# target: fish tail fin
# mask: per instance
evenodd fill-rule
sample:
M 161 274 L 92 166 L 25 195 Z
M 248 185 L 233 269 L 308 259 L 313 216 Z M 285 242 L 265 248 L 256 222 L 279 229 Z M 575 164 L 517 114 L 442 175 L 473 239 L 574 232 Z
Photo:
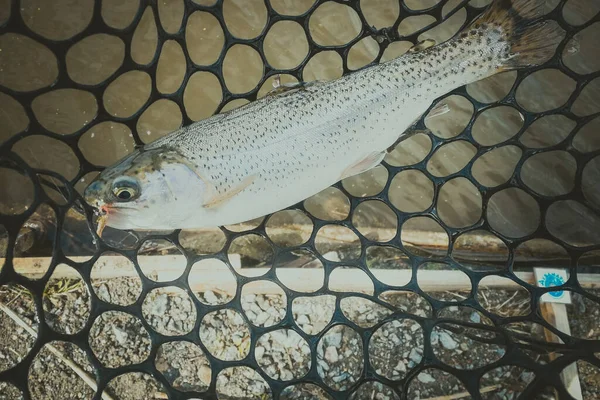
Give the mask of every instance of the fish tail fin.
M 503 58 L 498 72 L 542 64 L 551 58 L 555 53 L 556 49 L 564 37 L 565 33 L 556 21 L 548 20 L 541 20 L 542 13 L 546 0 L 495 0 L 488 10 L 478 19 L 473 23 L 472 28 L 488 28 L 502 35 L 502 40 L 506 42 L 509 51 Z

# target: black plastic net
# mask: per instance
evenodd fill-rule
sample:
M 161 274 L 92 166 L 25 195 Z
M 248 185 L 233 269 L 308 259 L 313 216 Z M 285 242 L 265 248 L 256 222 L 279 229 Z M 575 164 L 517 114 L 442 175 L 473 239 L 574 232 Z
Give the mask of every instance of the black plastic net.
M 101 240 L 94 233 L 92 210 L 83 204 L 80 193 L 98 171 L 143 144 L 187 124 L 265 95 L 279 75 L 282 83 L 326 79 L 402 54 L 423 40 L 445 41 L 483 11 L 487 1 L 184 0 L 72 1 L 3 0 L 0 5 L 0 255 L 4 259 L 0 277 L 0 398 L 188 399 L 195 398 L 377 399 L 474 398 L 581 398 L 574 388 L 579 385 L 586 400 L 600 397 L 600 306 L 598 270 L 600 263 L 600 64 L 599 60 L 600 6 L 593 0 L 548 1 L 546 17 L 557 20 L 567 35 L 552 59 L 543 66 L 500 75 L 456 90 L 441 99 L 442 111 L 419 120 L 411 137 L 400 143 L 378 168 L 337 184 L 301 204 L 256 221 L 215 229 L 167 232 L 123 232 L 107 228 Z M 570 278 L 560 287 L 539 288 L 533 267 L 563 268 Z M 572 297 L 565 309 L 540 302 L 542 294 Z

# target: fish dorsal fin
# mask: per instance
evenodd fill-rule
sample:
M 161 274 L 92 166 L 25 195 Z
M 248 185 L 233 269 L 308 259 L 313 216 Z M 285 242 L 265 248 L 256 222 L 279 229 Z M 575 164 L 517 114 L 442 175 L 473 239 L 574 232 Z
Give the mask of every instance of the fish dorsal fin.
M 267 92 L 266 96 L 276 96 L 280 94 L 286 93 L 299 90 L 301 90 L 317 82 L 298 82 L 283 84 L 281 82 L 280 75 L 276 75 L 273 84 L 274 88 Z
M 256 175 L 250 175 L 243 180 L 237 185 L 229 189 L 223 193 L 218 193 L 213 187 L 209 195 L 207 201 L 203 205 L 204 208 L 213 208 L 221 205 L 236 195 L 240 193 L 252 184 L 256 178 Z
M 434 46 L 436 44 L 435 40 L 431 39 L 426 39 L 418 43 L 409 49 L 409 52 L 417 52 L 422 51 Z
M 386 154 L 385 150 L 384 152 L 375 152 L 371 153 L 361 160 L 349 166 L 343 171 L 340 179 L 344 179 L 361 173 L 369 170 L 380 164 L 384 158 Z

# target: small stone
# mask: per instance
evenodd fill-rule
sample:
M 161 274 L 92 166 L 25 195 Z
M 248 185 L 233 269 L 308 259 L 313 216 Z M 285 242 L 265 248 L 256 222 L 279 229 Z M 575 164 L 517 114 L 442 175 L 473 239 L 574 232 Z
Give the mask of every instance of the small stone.
M 238 313 L 237 312 L 233 314 L 233 316 L 232 320 L 233 324 L 238 325 L 243 325 L 244 323 L 243 317 Z
M 477 324 L 481 323 L 481 318 L 479 313 L 477 312 L 473 312 L 470 317 L 470 319 L 473 323 L 477 323 Z
M 255 358 L 258 360 L 262 359 L 265 352 L 265 348 L 261 346 L 256 346 L 255 351 Z
M 128 338 L 128 334 L 124 331 L 117 327 L 113 325 L 111 328 L 116 341 L 121 345 L 123 345 L 126 343 Z
M 440 332 L 439 335 L 439 339 L 443 347 L 449 350 L 453 350 L 457 348 L 458 344 L 448 333 L 444 332 Z
M 111 300 L 110 293 L 106 284 L 101 284 L 96 290 L 97 296 L 102 300 L 106 302 L 110 302 Z
M 250 321 L 254 321 L 256 317 L 256 314 L 250 310 L 244 310 L 244 311 L 246 315 Z
M 400 361 L 396 366 L 394 369 L 402 373 L 405 373 L 407 371 L 405 363 L 402 361 Z
M 292 380 L 294 377 L 291 371 L 290 371 L 286 369 L 281 369 L 280 374 L 280 379 L 286 381 Z
M 210 382 L 212 373 L 211 368 L 205 365 L 203 365 L 199 368 L 198 373 L 198 378 L 204 383 L 208 385 Z
M 333 363 L 337 362 L 339 358 L 337 350 L 337 348 L 333 346 L 330 346 L 326 348 L 324 357 L 329 363 Z
M 274 379 L 278 379 L 279 377 L 279 373 L 278 373 L 275 365 L 270 365 L 266 370 L 267 374 L 273 378 Z
M 337 383 L 342 382 L 340 381 L 346 380 L 350 375 L 346 372 L 344 372 L 339 375 L 332 377 L 332 380 Z
M 522 373 L 520 377 L 522 381 L 528 384 L 533 380 L 535 376 L 533 372 L 526 371 Z
M 318 363 L 318 367 L 325 371 L 329 371 L 329 365 L 324 361 L 326 360 L 319 360 Z
M 241 345 L 242 341 L 242 337 L 237 334 L 234 334 L 232 337 L 232 342 L 237 346 Z
M 389 337 L 390 340 L 396 345 L 400 344 L 401 341 L 395 333 L 392 333 Z
M 334 346 L 338 348 L 340 347 L 342 339 L 342 333 L 340 332 L 331 332 L 325 336 L 325 344 L 328 346 Z
M 296 321 L 298 325 L 304 325 L 310 323 L 310 321 L 308 317 L 306 315 L 302 314 L 300 315 L 299 315 Z
M 422 372 L 417 377 L 418 380 L 422 383 L 431 383 L 435 382 L 435 379 L 430 374 Z
M 151 304 L 150 314 L 155 315 L 163 315 L 166 313 L 167 309 L 168 298 L 166 294 L 159 294 L 154 300 Z
M 255 325 L 261 325 L 265 323 L 269 318 L 269 314 L 265 313 L 267 312 L 262 311 L 257 315 L 255 320 L 253 321 Z
M 204 298 L 208 304 L 214 304 L 218 303 L 218 299 L 214 293 L 211 291 L 209 290 L 204 293 Z
M 256 314 L 260 314 L 262 311 L 259 306 L 255 303 L 252 303 L 250 307 L 251 311 L 252 311 Z
M 411 361 L 412 361 L 416 364 L 418 364 L 420 363 L 422 359 L 422 355 L 419 350 L 418 350 L 415 348 L 413 348 L 410 353 L 409 357 Z

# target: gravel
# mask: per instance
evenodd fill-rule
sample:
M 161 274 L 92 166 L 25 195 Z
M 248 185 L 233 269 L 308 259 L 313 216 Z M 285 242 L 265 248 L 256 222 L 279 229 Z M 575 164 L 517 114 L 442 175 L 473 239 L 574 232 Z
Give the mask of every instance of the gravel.
M 212 373 L 208 359 L 200 347 L 194 343 L 182 341 L 165 343 L 161 345 L 158 351 L 155 364 L 157 368 L 167 379 L 174 388 L 181 391 L 205 391 L 211 383 Z
M 102 314 L 94 323 L 90 331 L 89 340 L 90 346 L 95 355 L 104 366 L 111 368 L 115 368 L 128 365 L 137 364 L 146 360 L 149 356 L 151 343 L 149 334 L 143 326 L 141 321 L 132 315 L 119 311 L 109 311 Z
M 280 310 L 286 303 L 284 296 L 242 296 L 244 313 L 228 308 L 210 312 L 203 317 L 194 343 L 176 338 L 160 346 L 153 364 L 174 388 L 183 392 L 204 390 L 214 381 L 221 398 L 272 399 L 268 385 L 258 373 L 246 367 L 228 367 L 216 375 L 210 369 L 209 354 L 223 360 L 241 360 L 249 354 L 251 314 L 258 308 L 274 321 L 286 314 Z M 335 307 L 335 297 L 330 295 L 297 297 L 292 303 L 292 315 L 296 324 L 309 335 L 323 335 L 316 344 L 317 372 L 328 386 L 335 390 L 344 390 L 352 386 L 361 375 L 364 363 L 360 336 L 350 326 L 329 326 Z M 406 310 L 406 316 L 383 323 L 374 330 L 368 348 L 369 361 L 379 375 L 398 383 L 423 361 L 424 341 L 422 326 L 411 315 L 428 316 L 431 312 L 428 304 L 419 295 L 385 293 L 381 298 Z M 90 344 L 95 355 L 107 367 L 133 365 L 148 359 L 150 348 L 149 334 L 141 321 L 132 315 L 117 310 L 103 313 L 93 324 L 90 333 Z M 303 377 L 311 369 L 311 346 L 299 335 L 290 329 L 277 329 L 258 336 L 254 356 L 265 375 L 284 382 Z M 488 364 L 504 355 L 502 346 L 484 345 L 468 338 L 465 334 L 485 336 L 487 331 L 446 323 L 435 326 L 431 338 L 432 348 L 436 357 L 450 365 L 469 369 Z M 29 376 L 33 399 L 83 399 L 91 397 L 92 390 L 62 362 L 45 348 L 35 357 Z M 149 293 L 143 301 L 143 314 L 151 329 L 169 333 L 191 331 L 194 325 L 195 306 L 186 292 L 170 287 Z M 85 286 L 45 299 L 46 319 L 54 318 L 52 328 L 76 333 L 87 316 Z M 495 390 L 481 396 L 485 399 L 514 400 L 534 377 L 533 372 L 510 366 L 492 369 L 481 379 L 481 387 L 500 386 Z M 409 382 L 409 399 L 421 399 L 464 392 L 464 387 L 453 375 L 428 367 Z M 5 369 L 24 357 L 33 343 L 32 337 L 4 314 L 0 312 L 0 367 Z M 129 373 L 113 379 L 106 391 L 119 400 L 144 398 L 145 394 L 164 392 L 162 386 L 151 376 L 139 373 Z M 340 303 L 341 310 L 348 319 L 360 327 L 375 326 L 390 317 L 385 308 L 371 301 L 354 296 Z M 578 298 L 569 309 L 573 335 L 595 339 L 597 334 L 598 306 L 594 302 Z M 27 293 L 4 286 L 0 290 L 0 299 L 32 326 L 37 328 L 37 316 Z M 378 382 L 364 382 L 350 399 L 398 399 L 392 389 Z M 449 306 L 439 311 L 438 316 L 467 322 L 489 324 L 489 319 L 470 307 Z M 583 391 L 590 398 L 598 397 L 599 369 L 588 363 L 577 362 Z M 281 399 L 328 399 L 322 390 L 314 385 L 292 385 L 282 394 Z M 93 371 L 85 353 L 71 343 L 53 342 L 63 353 L 92 376 Z M 535 324 L 514 323 L 510 328 L 520 332 L 529 332 L 532 338 L 543 338 L 543 331 Z M 499 304 L 512 296 L 509 291 L 486 292 L 489 304 Z M 110 290 L 127 296 L 130 279 L 122 279 L 122 290 L 112 281 Z M 18 391 L 5 385 L 0 393 L 6 398 L 19 399 Z M 211 302 L 221 299 L 219 293 L 200 293 Z M 543 354 L 530 353 L 538 363 L 548 362 Z M 72 310 L 67 318 L 59 316 L 58 310 Z
M 193 329 L 196 319 L 196 310 L 190 297 L 183 289 L 171 286 L 150 291 L 144 300 L 142 307 L 143 316 L 155 331 L 167 336 L 183 335 L 188 333 Z

